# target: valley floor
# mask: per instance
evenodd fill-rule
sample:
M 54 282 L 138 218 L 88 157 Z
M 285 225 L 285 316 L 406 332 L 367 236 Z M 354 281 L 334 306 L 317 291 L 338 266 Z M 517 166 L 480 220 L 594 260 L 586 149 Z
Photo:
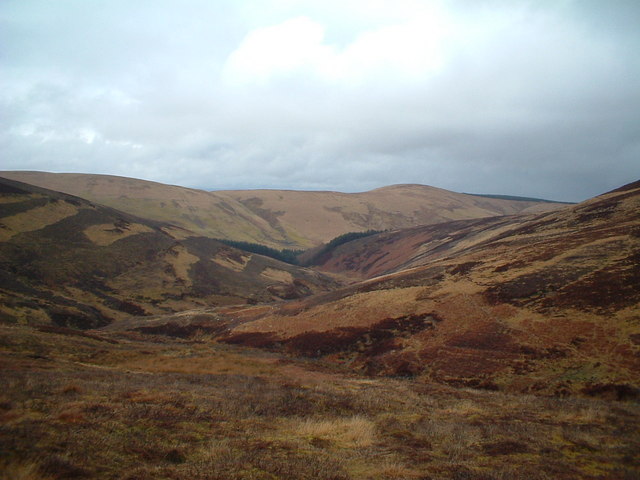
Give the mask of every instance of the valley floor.
M 24 327 L 0 325 L 0 479 L 227 479 L 377 479 L 631 479 L 640 477 L 640 405 L 633 403 L 577 398 L 549 398 L 419 384 L 411 380 L 361 377 L 321 363 L 304 361 L 262 351 L 217 344 L 206 338 L 187 341 L 135 334 L 110 333 L 108 337 L 63 330 L 46 332 Z

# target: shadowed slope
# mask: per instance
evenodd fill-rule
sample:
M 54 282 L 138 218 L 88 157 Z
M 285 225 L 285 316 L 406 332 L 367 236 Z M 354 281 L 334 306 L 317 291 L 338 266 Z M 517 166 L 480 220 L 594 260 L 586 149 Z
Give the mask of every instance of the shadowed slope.
M 145 315 L 179 311 L 198 306 L 267 301 L 283 298 L 293 298 L 334 287 L 334 282 L 314 272 L 234 249 L 208 238 L 196 237 L 192 233 L 171 225 L 142 219 L 68 195 L 0 178 L 0 316 L 6 322 L 48 323 L 84 328 L 98 326 L 132 315 Z
M 327 252 L 317 260 L 315 268 L 323 271 L 346 275 L 355 279 L 366 279 L 424 265 L 435 260 L 450 256 L 493 237 L 499 233 L 521 223 L 527 222 L 530 216 L 503 216 L 480 219 L 464 220 L 422 226 L 382 233 L 346 243 Z

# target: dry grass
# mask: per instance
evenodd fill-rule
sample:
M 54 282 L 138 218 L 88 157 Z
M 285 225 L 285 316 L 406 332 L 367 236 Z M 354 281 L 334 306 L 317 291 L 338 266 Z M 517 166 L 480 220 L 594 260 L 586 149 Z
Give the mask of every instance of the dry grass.
M 48 225 L 51 225 L 65 218 L 77 213 L 78 208 L 66 202 L 58 201 L 39 207 L 33 208 L 25 212 L 11 216 L 1 218 L 4 228 L 0 229 L 0 241 L 5 241 L 20 233 L 28 232 L 38 230 Z
M 143 233 L 152 232 L 151 228 L 141 224 L 135 223 L 119 228 L 113 224 L 106 224 L 94 225 L 84 230 L 84 234 L 95 244 L 101 246 L 106 246 L 129 236 Z
M 135 356 L 123 360 L 117 359 L 113 362 L 114 367 L 135 371 L 140 371 L 152 373 L 220 374 L 253 375 L 266 375 L 274 372 L 275 368 L 273 364 L 275 360 L 271 358 L 258 358 L 248 359 L 244 356 L 229 352 L 218 354 L 205 348 L 199 348 L 197 344 L 194 349 L 186 349 L 182 352 L 177 352 L 183 356 L 176 356 L 174 352 L 161 352 L 139 356 Z M 202 337 L 194 336 L 202 341 Z
M 423 474 L 417 470 L 409 468 L 402 464 L 397 462 L 387 461 L 378 466 L 377 467 L 377 476 L 383 479 L 408 479 L 406 480 L 424 478 Z
M 273 268 L 267 268 L 262 271 L 260 275 L 265 278 L 278 282 L 285 283 L 292 283 L 294 279 L 290 272 Z
M 408 380 L 374 379 L 342 374 L 327 364 L 295 361 L 264 352 L 212 344 L 139 336 L 118 337 L 118 345 L 83 337 L 54 335 L 22 328 L 0 328 L 0 448 L 6 462 L 0 479 L 31 478 L 218 480 L 293 479 L 318 480 L 459 479 L 631 479 L 640 476 L 637 454 L 640 449 L 640 412 L 637 404 L 580 399 L 566 399 L 511 395 L 423 384 Z M 237 363 L 238 369 L 221 370 Z
M 311 419 L 293 420 L 290 430 L 296 436 L 309 439 L 310 442 L 318 444 L 330 444 L 334 443 L 341 448 L 347 448 L 366 447 L 374 444 L 374 425 L 372 421 L 362 416 L 355 416 L 351 417 L 334 419 Z
M 251 255 L 238 255 L 233 258 L 224 252 L 219 254 L 212 258 L 212 261 L 223 267 L 239 272 L 243 271 L 252 257 Z
M 27 462 L 29 463 L 10 463 L 0 464 L 0 480 L 53 480 L 52 477 L 43 474 L 37 463 Z

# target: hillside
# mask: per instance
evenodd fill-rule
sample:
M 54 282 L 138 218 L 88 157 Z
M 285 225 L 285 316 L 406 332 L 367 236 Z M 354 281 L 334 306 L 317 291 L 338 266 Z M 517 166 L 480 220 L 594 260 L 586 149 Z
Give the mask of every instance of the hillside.
M 186 339 L 131 333 L 90 333 L 0 325 L 0 422 L 0 444 L 3 448 L 0 476 L 3 480 L 90 479 L 94 480 L 153 479 L 192 480 L 376 480 L 441 479 L 503 480 L 508 479 L 553 480 L 635 479 L 640 471 L 636 456 L 640 442 L 640 414 L 637 403 L 584 398 L 552 398 L 429 385 L 411 379 L 373 378 L 342 372 L 321 361 L 302 361 L 283 355 L 215 343 L 202 336 Z
M 186 234 L 215 238 L 224 238 L 252 242 L 280 248 L 285 248 L 296 244 L 286 234 L 271 227 L 269 223 L 232 198 L 223 194 L 116 176 L 84 174 L 63 174 L 40 172 L 13 172 L 0 172 L 2 177 L 73 195 L 135 215 L 141 218 L 173 224 L 187 230 Z
M 10 323 L 48 323 L 83 328 L 99 326 L 128 317 L 182 311 L 190 308 L 253 302 L 267 302 L 283 298 L 292 298 L 335 287 L 335 282 L 314 272 L 241 251 L 168 224 L 146 220 L 72 196 L 5 179 L 0 180 L 0 319 Z
M 315 246 L 347 232 L 373 230 L 391 230 L 452 220 L 467 219 L 559 209 L 567 205 L 556 203 L 490 198 L 457 193 L 422 185 L 397 185 L 360 193 L 314 192 L 275 190 L 221 191 L 210 192 L 128 178 L 102 175 L 10 171 L 0 172 L 0 176 L 77 196 L 147 219 L 171 223 L 201 236 L 251 242 L 281 249 L 302 249 Z
M 328 241 L 347 232 L 374 230 L 392 230 L 430 224 L 435 224 L 451 220 L 468 219 L 560 209 L 567 205 L 556 203 L 495 199 L 457 193 L 424 185 L 395 185 L 361 193 L 317 192 L 306 192 L 286 190 L 252 190 L 223 192 L 264 218 L 272 219 L 273 224 L 295 232 L 315 245 Z
M 448 223 L 441 227 L 428 227 L 361 239 L 352 252 L 331 268 L 336 271 L 352 270 L 359 275 L 392 272 L 336 291 L 286 303 L 274 310 L 247 309 L 228 316 L 227 342 L 280 349 L 299 355 L 325 358 L 371 374 L 410 376 L 422 381 L 509 391 L 565 394 L 610 395 L 619 398 L 638 395 L 640 384 L 640 327 L 638 321 L 640 297 L 640 184 L 636 183 L 564 210 L 529 217 Z M 367 243 L 375 252 L 367 257 Z
M 560 212 L 455 221 L 382 233 L 340 245 L 318 267 L 358 282 L 342 288 L 322 274 L 243 252 L 171 224 L 144 219 L 76 197 L 9 180 L 0 180 L 0 461 L 0 480 L 105 479 L 250 480 L 532 479 L 638 479 L 640 440 L 640 314 L 640 181 Z
M 322 271 L 345 275 L 355 280 L 362 280 L 411 268 L 425 265 L 429 262 L 449 256 L 493 236 L 499 231 L 511 229 L 515 225 L 528 222 L 532 216 L 522 215 L 520 216 L 505 216 L 468 220 L 451 221 L 433 225 L 427 225 L 381 233 L 346 243 L 326 251 L 314 260 L 314 268 Z

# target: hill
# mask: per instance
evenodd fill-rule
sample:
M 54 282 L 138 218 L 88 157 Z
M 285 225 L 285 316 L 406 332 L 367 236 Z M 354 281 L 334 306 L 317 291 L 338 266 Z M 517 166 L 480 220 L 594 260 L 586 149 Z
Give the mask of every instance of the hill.
M 175 312 L 191 308 L 252 302 L 267 302 L 283 298 L 291 298 L 335 287 L 335 282 L 317 273 L 236 249 L 169 224 L 143 219 L 69 195 L 10 180 L 0 178 L 0 317 L 4 323 L 50 323 L 81 328 L 94 327 L 127 317 Z
M 323 275 L 243 252 L 171 224 L 144 219 L 65 194 L 0 179 L 0 446 L 0 479 L 124 479 L 223 480 L 237 479 L 374 480 L 405 479 L 638 479 L 640 438 L 639 379 L 640 182 L 564 210 L 547 214 L 453 221 L 364 237 L 349 243 L 333 242 L 321 267 L 360 281 L 340 289 Z M 258 305 L 226 305 L 240 301 L 272 302 Z M 293 297 L 326 289 L 332 290 L 301 299 Z M 92 330 L 67 329 L 107 324 Z
M 559 209 L 566 205 L 555 203 L 494 199 L 462 194 L 424 185 L 394 185 L 362 193 L 308 192 L 285 190 L 252 190 L 223 192 L 264 218 L 271 219 L 274 225 L 279 225 L 286 231 L 294 231 L 300 236 L 311 241 L 312 246 L 326 242 L 345 233 L 372 230 L 392 230 L 411 227 L 418 225 L 435 224 L 451 220 L 468 219 Z
M 223 194 L 116 176 L 84 174 L 64 174 L 41 172 L 12 172 L 0 172 L 0 177 L 14 180 L 76 196 L 135 215 L 141 218 L 173 224 L 187 230 L 185 234 L 202 236 L 210 238 L 221 238 L 258 243 L 274 247 L 285 248 L 295 244 L 286 234 L 271 227 L 269 223 L 232 198 Z
M 218 191 L 210 192 L 128 178 L 102 175 L 10 171 L 0 172 L 0 176 L 77 196 L 147 219 L 171 223 L 201 236 L 256 243 L 279 249 L 303 249 L 316 246 L 348 232 L 396 229 L 455 220 L 544 211 L 563 208 L 564 204 L 536 201 L 488 198 L 458 193 L 422 185 L 397 185 L 360 193 L 316 192 L 277 190 Z
M 348 252 L 324 266 L 331 270 L 369 276 L 391 272 L 329 293 L 287 303 L 269 312 L 257 309 L 242 310 L 240 323 L 229 323 L 225 342 L 281 349 L 293 354 L 328 359 L 371 374 L 410 376 L 425 382 L 533 393 L 611 395 L 616 398 L 637 397 L 640 385 L 640 328 L 638 322 L 640 298 L 640 184 L 636 183 L 563 210 L 533 216 L 457 222 L 370 237 L 339 247 Z

